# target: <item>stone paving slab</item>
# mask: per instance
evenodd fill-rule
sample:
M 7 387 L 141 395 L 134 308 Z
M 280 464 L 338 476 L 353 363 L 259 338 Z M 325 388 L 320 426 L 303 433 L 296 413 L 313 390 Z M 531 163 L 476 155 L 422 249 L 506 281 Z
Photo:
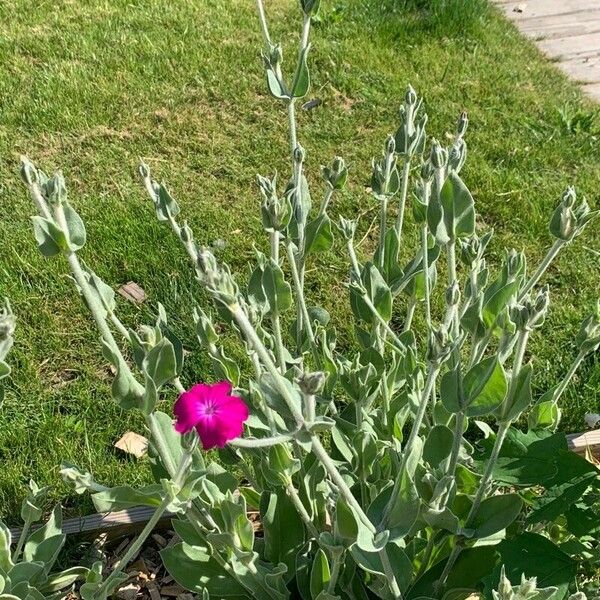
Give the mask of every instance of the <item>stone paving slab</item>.
M 558 67 L 573 79 L 581 83 L 583 91 L 591 97 L 600 101 L 600 0 L 493 0 L 507 17 L 514 22 L 523 34 L 533 39 L 544 53 L 556 63 Z

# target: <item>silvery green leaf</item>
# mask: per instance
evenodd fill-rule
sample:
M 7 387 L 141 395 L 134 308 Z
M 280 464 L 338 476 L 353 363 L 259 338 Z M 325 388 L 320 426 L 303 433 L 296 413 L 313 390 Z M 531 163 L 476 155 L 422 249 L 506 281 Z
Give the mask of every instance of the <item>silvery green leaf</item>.
M 115 306 L 115 295 L 114 291 L 110 286 L 103 282 L 101 278 L 96 275 L 97 274 L 87 267 L 87 281 L 99 304 L 104 310 L 106 312 L 110 313 L 114 312 Z
M 86 239 L 86 232 L 84 222 L 76 211 L 68 202 L 63 202 L 63 211 L 67 227 L 69 248 L 73 251 L 76 251 L 80 249 L 85 245 Z
M 34 584 L 41 583 L 45 579 L 44 568 L 44 563 L 40 562 L 17 562 L 7 574 L 10 580 L 13 592 L 18 590 L 14 589 L 21 584 Z
M 71 586 L 76 582 L 85 579 L 89 572 L 88 568 L 81 566 L 75 566 L 67 569 L 61 572 L 51 574 L 40 589 L 44 594 L 47 594 L 63 590 Z
M 42 562 L 44 565 L 44 572 L 48 575 L 56 560 L 64 544 L 66 537 L 62 532 L 62 513 L 60 505 L 57 505 L 54 510 L 49 519 L 44 526 L 38 529 L 30 536 L 25 545 L 23 553 L 24 560 L 30 562 Z
M 506 399 L 501 408 L 500 418 L 505 421 L 514 421 L 529 407 L 532 401 L 531 382 L 533 367 L 531 364 L 527 364 L 519 371 L 516 383 L 510 387 L 512 391 Z
M 270 56 L 264 51 L 262 55 L 267 79 L 267 84 L 270 94 L 278 99 L 290 99 L 290 93 L 287 89 L 284 83 L 278 76 L 278 63 L 281 59 L 280 46 L 274 46 Z
M 156 191 L 155 200 L 155 206 L 157 218 L 160 221 L 168 221 L 170 216 L 171 218 L 175 217 L 179 214 L 180 209 L 177 203 L 173 198 L 164 183 L 160 183 Z
M 423 459 L 429 463 L 434 468 L 441 464 L 451 453 L 454 437 L 453 431 L 444 425 L 436 425 L 430 429 L 425 442 L 423 450 Z
M 21 510 L 21 517 L 23 521 L 32 523 L 37 521 L 42 517 L 44 510 L 43 503 L 47 496 L 49 489 L 48 487 L 39 488 L 34 480 L 29 480 L 29 491 L 22 503 Z
M 321 548 L 318 548 L 313 561 L 310 578 L 310 589 L 311 597 L 316 600 L 320 595 L 323 592 L 327 590 L 331 577 L 331 573 L 327 556 Z
M 177 363 L 173 344 L 166 338 L 162 338 L 147 354 L 143 363 L 143 370 L 154 383 L 157 389 L 166 383 L 173 380 L 177 375 Z
M 277 382 L 270 373 L 264 373 L 259 382 L 260 389 L 268 406 L 274 410 L 288 422 L 294 422 L 289 408 L 280 391 L 282 387 L 286 388 L 288 394 L 293 401 L 297 412 L 301 412 L 302 405 L 301 396 L 297 388 L 295 388 L 291 382 L 283 377 L 278 375 Z
M 409 586 L 412 578 L 412 565 L 410 560 L 403 549 L 399 547 L 397 543 L 391 542 L 384 546 L 399 585 L 404 592 Z M 385 570 L 382 564 L 379 553 L 373 553 L 361 551 L 358 547 L 354 546 L 351 551 L 352 556 L 359 566 L 368 573 L 372 573 L 378 575 L 385 575 Z
M 310 86 L 310 80 L 309 71 L 307 63 L 307 56 L 310 49 L 310 43 L 301 52 L 299 58 L 298 63 L 291 90 L 291 96 L 294 98 L 302 98 L 307 94 Z
M 91 497 L 97 511 L 101 513 L 121 510 L 141 505 L 158 508 L 162 500 L 163 492 L 161 484 L 153 484 L 137 489 L 127 486 L 120 486 L 106 489 L 105 491 L 94 493 Z
M 528 416 L 528 426 L 530 430 L 544 429 L 555 430 L 560 422 L 561 414 L 561 410 L 556 402 L 552 400 L 544 400 L 536 403 L 532 408 Z
M 390 321 L 392 310 L 392 297 L 390 289 L 378 269 L 374 264 L 369 262 L 365 264 L 361 276 L 361 282 L 366 294 L 383 320 Z M 356 317 L 369 323 L 373 323 L 375 318 L 370 308 L 366 305 L 361 293 L 357 290 L 351 287 L 350 291 L 351 305 L 354 313 Z
M 483 360 L 471 368 L 465 376 L 463 383 L 463 389 L 465 397 L 466 414 L 471 417 L 480 416 L 491 413 L 504 401 L 508 388 L 504 368 L 495 355 Z
M 279 266 L 272 258 L 266 262 L 262 276 L 262 287 L 266 298 L 269 304 L 269 311 L 273 314 L 280 314 L 286 311 L 292 306 L 293 302 L 290 284 L 285 281 L 283 272 Z
M 179 338 L 168 325 L 166 312 L 162 304 L 158 302 L 158 317 L 156 323 L 156 328 L 164 338 L 168 339 L 172 345 L 175 356 L 176 369 L 176 374 L 180 375 L 183 368 L 184 358 L 184 351 L 182 342 Z
M 83 471 L 73 464 L 65 461 L 63 461 L 61 465 L 60 473 L 64 481 L 70 483 L 74 484 L 76 493 L 81 494 L 87 491 L 100 491 L 103 486 L 95 482 L 91 473 Z
M 34 235 L 38 244 L 38 248 L 45 257 L 49 257 L 57 255 L 64 251 L 68 251 L 68 244 L 65 235 L 61 229 L 52 221 L 40 216 L 33 216 L 32 219 L 34 230 Z
M 264 531 L 264 558 L 273 564 L 283 563 L 287 568 L 287 578 L 292 579 L 296 560 L 296 556 L 305 543 L 306 539 L 305 527 L 294 506 L 283 488 L 279 488 L 274 492 L 264 491 L 261 498 L 260 513 Z
M 504 494 L 489 497 L 483 501 L 474 517 L 472 524 L 473 533 L 471 537 L 478 538 L 485 538 L 508 527 L 519 515 L 523 506 L 523 502 L 518 494 Z
M 389 286 L 393 288 L 395 282 L 402 278 L 403 272 L 398 261 L 399 247 L 400 242 L 398 233 L 393 226 L 386 231 L 384 236 L 377 247 L 373 259 L 374 263 L 380 266 L 380 270 L 383 277 Z
M 397 496 L 392 502 L 388 517 L 387 526 L 390 532 L 390 541 L 401 540 L 411 529 L 419 515 L 421 503 L 418 492 L 412 478 L 405 469 L 402 474 Z M 389 485 L 375 498 L 369 507 L 367 513 L 374 523 L 381 522 L 385 509 L 390 501 L 393 490 L 393 485 Z
M 210 354 L 212 361 L 213 369 L 217 378 L 230 381 L 234 387 L 239 384 L 241 375 L 239 363 L 225 354 L 223 347 L 218 346 L 211 350 Z
M 11 542 L 12 540 L 10 530 L 3 522 L 0 522 L 0 569 L 5 572 L 8 572 L 14 565 L 11 558 Z
M 331 222 L 328 216 L 324 213 L 312 221 L 307 224 L 305 235 L 305 254 L 324 252 L 330 250 L 333 244 L 333 236 Z
M 133 376 L 131 372 L 120 356 L 102 339 L 103 351 L 103 356 L 116 368 L 116 374 L 111 389 L 113 398 L 124 410 L 128 410 L 139 407 L 144 395 L 144 388 Z

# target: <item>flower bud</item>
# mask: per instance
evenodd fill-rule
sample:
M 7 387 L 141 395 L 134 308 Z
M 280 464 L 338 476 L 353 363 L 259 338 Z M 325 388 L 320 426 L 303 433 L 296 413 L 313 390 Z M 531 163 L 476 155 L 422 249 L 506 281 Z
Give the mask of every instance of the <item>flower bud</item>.
M 457 137 L 462 138 L 465 134 L 468 127 L 468 116 L 466 111 L 463 111 L 459 117 L 457 125 Z
M 215 330 L 211 317 L 204 311 L 197 306 L 194 310 L 193 315 L 194 322 L 196 326 L 196 334 L 201 344 L 207 347 L 213 345 L 218 341 L 219 337 Z
M 47 181 L 44 187 L 44 195 L 49 203 L 55 205 L 59 205 L 67 199 L 67 191 L 65 181 L 61 171 L 58 171 L 54 176 Z
M 16 318 L 12 312 L 8 299 L 5 300 L 4 308 L 0 312 L 0 343 L 6 340 L 13 335 L 15 329 L 16 323 Z
M 447 150 L 442 147 L 436 140 L 432 140 L 432 147 L 430 157 L 431 163 L 434 169 L 442 169 L 446 167 L 448 160 L 448 154 Z
M 142 179 L 145 179 L 150 178 L 150 169 L 148 165 L 143 161 L 140 161 L 140 163 L 138 167 L 138 172 Z
M 582 324 L 576 338 L 576 343 L 580 350 L 580 352 L 587 353 L 594 351 L 600 347 L 600 301 L 598 301 L 594 311 Z
M 298 381 L 298 385 L 303 393 L 309 395 L 315 395 L 321 392 L 327 378 L 327 374 L 319 371 L 320 372 L 306 373 L 302 374 Z
M 141 342 L 147 350 L 151 349 L 156 345 L 159 340 L 157 338 L 157 331 L 155 327 L 145 325 L 141 325 L 138 329 L 138 335 Z
M 340 215 L 338 227 L 341 233 L 345 240 L 346 241 L 351 241 L 354 237 L 357 225 L 357 220 L 346 219 Z
M 21 167 L 20 171 L 22 179 L 27 185 L 33 185 L 34 183 L 38 183 L 38 177 L 37 170 L 32 162 L 25 156 L 21 156 Z
M 422 180 L 426 181 L 430 181 L 433 177 L 434 172 L 432 164 L 430 160 L 422 161 L 421 167 L 420 174 Z
M 296 164 L 301 164 L 304 162 L 306 153 L 303 147 L 299 144 L 297 144 L 293 152 L 293 158 Z
M 445 299 L 447 307 L 454 306 L 458 304 L 460 300 L 460 289 L 458 284 L 455 280 L 451 285 L 447 287 L 445 294 Z
M 415 105 L 417 102 L 417 95 L 413 87 L 409 84 L 406 91 L 405 96 L 405 101 L 407 105 Z
M 218 265 L 213 253 L 206 247 L 201 247 L 198 253 L 198 266 L 200 271 L 203 275 L 207 275 L 215 273 L 218 271 Z
M 505 263 L 506 272 L 509 280 L 512 279 L 520 273 L 524 268 L 525 262 L 525 258 L 523 254 L 518 252 L 514 249 L 507 252 Z
M 427 361 L 433 364 L 441 364 L 449 356 L 452 349 L 452 345 L 449 339 L 448 332 L 445 326 L 441 325 L 438 329 L 434 329 L 430 335 L 426 357 Z
M 300 4 L 303 11 L 306 16 L 315 16 L 318 12 L 320 4 L 320 0 L 300 0 Z
M 193 242 L 194 237 L 193 236 L 193 232 L 191 228 L 185 220 L 183 224 L 180 231 L 180 238 L 183 243 Z
M 388 135 L 386 139 L 385 148 L 385 153 L 389 155 L 394 154 L 396 147 L 394 136 L 390 135 Z
M 509 315 L 510 319 L 515 326 L 518 331 L 523 331 L 528 329 L 528 325 L 530 318 L 530 314 L 529 307 L 524 304 L 513 304 L 509 309 Z
M 575 189 L 570 185 L 563 194 L 561 201 L 565 206 L 570 208 L 575 204 L 576 198 L 576 193 Z
M 322 175 L 325 181 L 331 189 L 340 190 L 344 187 L 347 179 L 348 170 L 343 158 L 336 156 L 332 162 L 331 167 L 325 166 L 322 167 Z

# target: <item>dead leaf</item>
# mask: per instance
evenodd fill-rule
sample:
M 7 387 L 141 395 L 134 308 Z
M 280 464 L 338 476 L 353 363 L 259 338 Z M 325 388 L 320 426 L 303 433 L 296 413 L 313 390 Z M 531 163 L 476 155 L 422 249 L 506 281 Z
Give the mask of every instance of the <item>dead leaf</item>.
M 134 432 L 128 431 L 113 445 L 117 448 L 126 453 L 134 455 L 137 458 L 141 458 L 147 453 L 148 441 L 145 437 Z
M 522 13 L 523 13 L 528 4 L 525 3 L 520 3 L 513 8 L 513 12 Z

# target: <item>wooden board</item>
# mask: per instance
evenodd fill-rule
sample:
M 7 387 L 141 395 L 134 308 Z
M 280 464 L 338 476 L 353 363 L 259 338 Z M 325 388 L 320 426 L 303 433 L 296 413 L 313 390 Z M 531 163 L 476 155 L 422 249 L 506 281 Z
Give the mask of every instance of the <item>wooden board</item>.
M 529 19 L 533 17 L 540 17 L 554 15 L 571 15 L 584 12 L 593 9 L 598 9 L 598 0 L 513 0 L 513 1 L 499 3 L 499 8 L 504 11 L 507 15 L 516 20 Z M 522 12 L 514 9 L 521 8 Z
M 591 10 L 584 13 L 578 13 L 571 15 L 553 15 L 544 17 L 525 19 L 521 20 L 518 24 L 519 30 L 524 33 L 529 37 L 536 39 L 552 39 L 558 37 L 578 36 L 584 34 L 595 33 L 600 32 L 600 15 L 598 10 Z
M 498 7 L 519 29 L 525 35 L 535 40 L 539 48 L 569 77 L 580 83 L 587 84 L 583 91 L 590 97 L 600 100 L 600 85 L 592 85 L 600 83 L 600 0 L 527 0 L 520 1 L 494 0 Z
M 585 58 L 596 56 L 600 53 L 600 34 L 596 32 L 593 33 L 581 34 L 568 37 L 557 37 L 538 41 L 538 46 L 549 55 L 563 60 L 576 57 Z

